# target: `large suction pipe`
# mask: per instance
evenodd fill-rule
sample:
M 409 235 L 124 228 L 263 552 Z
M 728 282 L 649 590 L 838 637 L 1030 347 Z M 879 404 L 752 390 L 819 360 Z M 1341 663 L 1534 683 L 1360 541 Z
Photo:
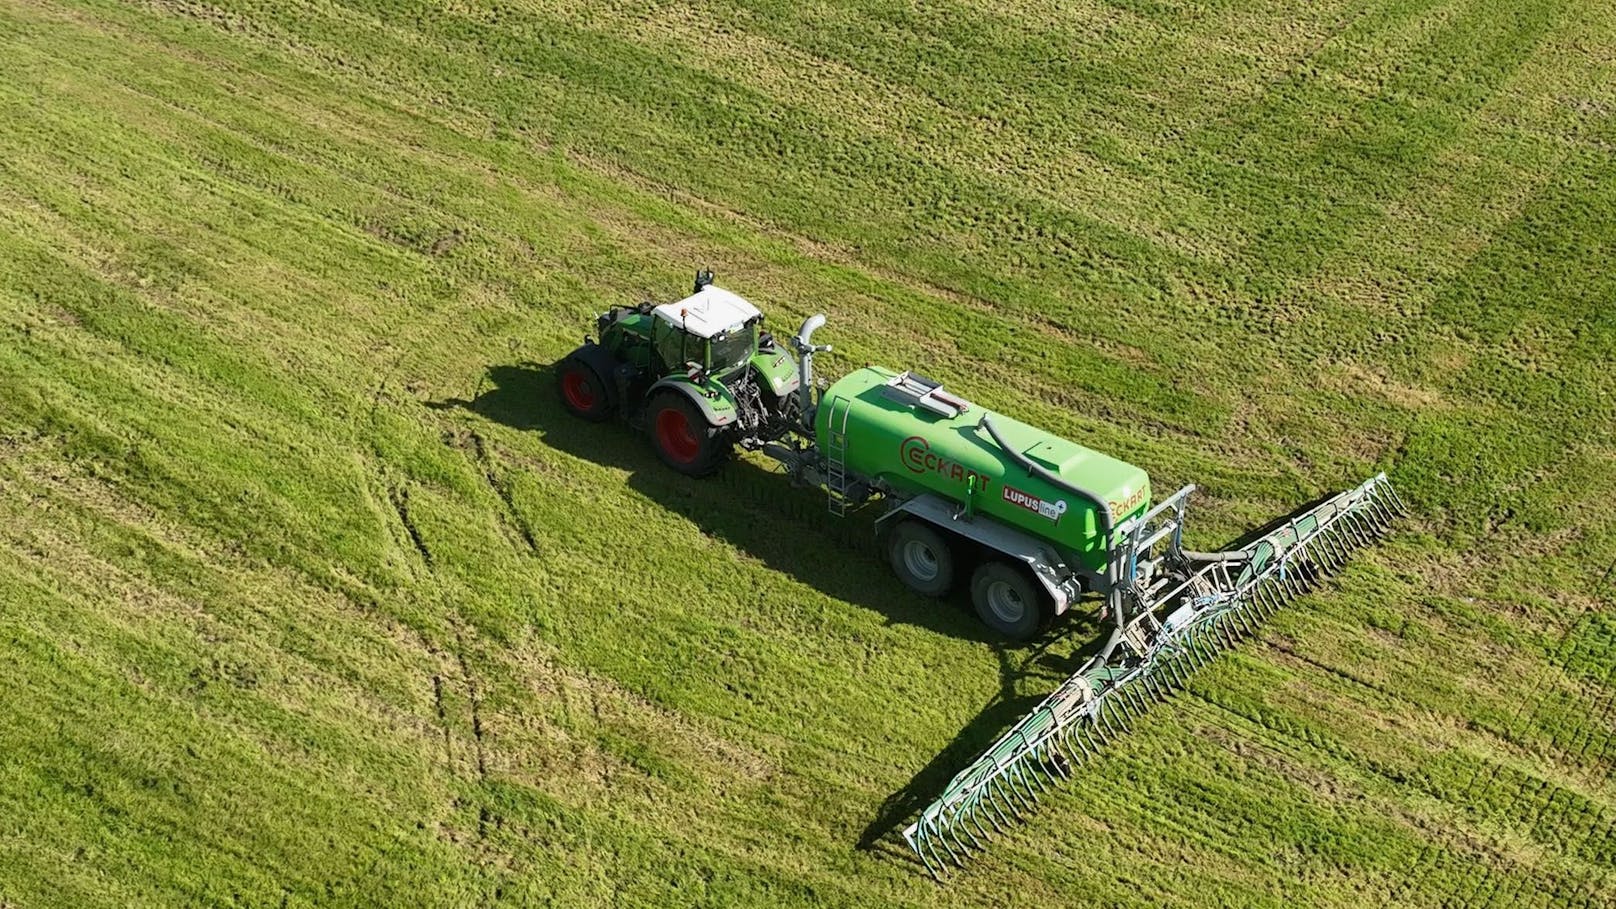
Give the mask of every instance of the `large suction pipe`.
M 1088 501 L 1095 509 L 1101 521 L 1101 529 L 1109 546 L 1109 538 L 1115 527 L 1114 514 L 1105 498 L 1090 490 L 1075 484 L 1033 460 L 1007 443 L 999 432 L 988 414 L 984 414 L 977 425 L 985 430 L 1003 452 L 1025 470 L 1049 484 L 1069 492 Z
M 813 424 L 815 405 L 812 392 L 812 356 L 818 352 L 828 352 L 832 350 L 831 345 L 812 345 L 811 335 L 827 321 L 823 314 L 814 314 L 807 318 L 792 341 L 794 347 L 799 356 L 799 387 L 798 392 L 803 425 L 810 428 Z

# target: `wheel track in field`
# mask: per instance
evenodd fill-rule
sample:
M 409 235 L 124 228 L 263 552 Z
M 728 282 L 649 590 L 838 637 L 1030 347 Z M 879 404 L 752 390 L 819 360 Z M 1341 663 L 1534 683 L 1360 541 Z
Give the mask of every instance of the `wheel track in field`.
M 515 502 L 513 489 L 509 480 L 501 476 L 501 466 L 494 455 L 490 453 L 484 436 L 475 430 L 451 430 L 445 430 L 443 437 L 445 444 L 468 453 L 479 474 L 501 503 L 502 515 L 501 528 L 518 548 L 524 547 L 532 555 L 539 555 L 541 550 L 530 524 Z
M 449 653 L 467 696 L 472 735 L 472 756 L 476 782 L 483 787 L 489 782 L 487 750 L 482 714 L 482 691 L 466 655 L 469 644 L 465 624 L 458 611 L 443 592 L 436 574 L 436 561 L 429 545 L 411 513 L 408 484 L 389 478 L 385 454 L 377 443 L 377 417 L 387 393 L 387 386 L 402 360 L 401 354 L 379 381 L 374 391 L 368 416 L 372 461 L 371 470 L 385 491 L 387 501 L 415 556 L 409 567 L 410 573 L 418 582 L 425 582 L 434 588 L 433 597 L 441 603 L 443 617 L 452 633 L 453 645 Z M 501 821 L 486 804 L 479 804 L 477 816 L 476 838 L 472 851 L 487 886 L 478 902 L 484 906 L 497 897 L 499 886 L 488 880 L 499 861 L 490 842 L 489 826 L 500 826 Z M 458 775 L 455 767 L 452 743 L 454 738 L 444 698 L 444 674 L 441 670 L 430 678 L 436 718 L 443 731 L 445 771 L 452 777 Z M 421 643 L 441 668 L 447 660 L 443 650 L 424 629 L 415 628 Z
M 453 608 L 445 608 L 444 617 L 452 629 L 455 645 L 450 652 L 459 668 L 462 681 L 468 691 L 473 735 L 476 745 L 475 756 L 479 778 L 487 779 L 487 765 L 483 730 L 479 687 L 465 654 L 468 646 L 464 622 Z M 408 488 L 394 484 L 389 487 L 389 499 L 397 516 L 429 576 L 433 573 L 434 560 L 431 552 L 410 514 Z M 438 699 L 439 713 L 444 713 L 440 695 Z M 422 643 L 434 647 L 424 634 Z
M 417 630 L 422 644 L 441 665 L 447 658 L 452 660 L 467 697 L 472 736 L 472 757 L 476 781 L 481 785 L 489 782 L 487 747 L 482 715 L 482 695 L 479 683 L 466 655 L 469 646 L 464 620 L 439 592 L 438 597 L 444 604 L 443 616 L 452 631 L 453 643 L 447 654 L 423 631 Z M 387 483 L 388 500 L 424 571 L 428 582 L 436 586 L 434 556 L 410 513 L 408 487 L 401 484 Z M 499 826 L 500 820 L 487 805 L 478 805 L 477 836 L 474 849 L 478 866 L 488 873 L 496 865 L 496 858 L 489 844 L 489 826 Z M 452 746 L 453 736 L 444 699 L 444 675 L 440 672 L 431 677 L 436 714 L 444 734 L 445 770 L 452 775 L 456 775 Z M 485 903 L 492 895 L 485 892 Z

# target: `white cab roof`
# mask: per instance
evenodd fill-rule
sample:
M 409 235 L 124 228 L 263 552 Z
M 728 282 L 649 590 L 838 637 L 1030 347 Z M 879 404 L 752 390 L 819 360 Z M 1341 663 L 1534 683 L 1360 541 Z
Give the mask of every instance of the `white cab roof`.
M 738 295 L 709 284 L 696 293 L 677 302 L 663 304 L 655 308 L 656 315 L 700 338 L 707 338 L 736 327 L 762 314 L 755 306 Z

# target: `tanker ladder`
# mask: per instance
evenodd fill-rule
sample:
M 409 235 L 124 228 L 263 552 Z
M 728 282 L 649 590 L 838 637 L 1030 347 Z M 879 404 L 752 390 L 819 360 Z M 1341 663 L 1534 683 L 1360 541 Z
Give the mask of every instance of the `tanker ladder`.
M 850 491 L 853 484 L 846 470 L 847 426 L 852 407 L 851 400 L 838 396 L 832 398 L 828 406 L 827 432 L 822 449 L 824 469 L 823 484 L 827 493 L 828 512 L 839 517 L 845 516 L 850 506 Z
M 1105 742 L 1125 732 L 1146 707 L 1184 687 L 1191 673 L 1252 632 L 1287 601 L 1342 565 L 1355 549 L 1375 539 L 1406 509 L 1384 473 L 1279 523 L 1239 550 L 1201 554 L 1181 548 L 1185 506 L 1194 486 L 1187 486 L 1144 515 L 1118 525 L 1108 568 L 1112 580 L 1108 609 L 1115 628 L 1099 652 L 947 785 L 902 836 L 935 878 L 963 862 L 1030 810 L 1041 795 L 1099 755 Z

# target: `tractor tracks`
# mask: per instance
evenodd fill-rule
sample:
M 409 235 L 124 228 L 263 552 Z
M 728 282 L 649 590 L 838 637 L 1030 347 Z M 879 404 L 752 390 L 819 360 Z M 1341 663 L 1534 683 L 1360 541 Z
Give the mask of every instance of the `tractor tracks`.
M 444 430 L 443 439 L 445 444 L 468 453 L 481 476 L 500 502 L 502 507 L 502 529 L 509 535 L 514 535 L 512 542 L 527 550 L 530 554 L 537 555 L 541 550 L 531 526 L 515 502 L 511 483 L 501 477 L 495 457 L 488 452 L 486 441 L 480 432 L 473 430 Z
M 475 644 L 475 631 L 462 616 L 447 587 L 447 583 L 412 500 L 410 480 L 392 475 L 386 453 L 379 441 L 379 416 L 389 383 L 385 376 L 374 392 L 370 413 L 371 457 L 366 467 L 396 520 L 388 531 L 405 555 L 407 571 L 413 582 L 400 594 L 423 605 L 435 604 L 438 608 L 426 610 L 442 619 L 445 632 L 434 633 L 429 621 L 410 623 L 433 668 L 428 678 L 434 717 L 442 736 L 442 766 L 450 780 L 468 780 L 480 788 L 490 783 L 488 734 L 484 716 L 484 688 L 473 666 L 471 650 Z M 484 798 L 473 798 L 477 808 L 475 838 L 469 845 L 473 860 L 486 877 L 487 888 L 480 903 L 486 903 L 499 890 L 496 869 L 501 860 L 490 840 L 490 830 L 501 823 Z M 453 843 L 461 842 L 451 822 L 453 813 L 440 824 L 439 836 Z M 465 798 L 456 795 L 449 804 L 452 813 L 468 807 Z M 377 509 L 384 521 L 388 509 Z M 469 744 L 463 732 L 469 724 Z M 493 480 L 491 467 L 484 475 Z
M 387 482 L 387 498 L 416 557 L 412 571 L 442 605 L 441 614 L 453 638 L 447 648 L 440 646 L 425 629 L 416 627 L 417 637 L 438 668 L 430 677 L 435 716 L 442 733 L 444 768 L 451 777 L 461 777 L 455 745 L 457 738 L 451 701 L 457 690 L 465 696 L 471 735 L 468 774 L 479 787 L 490 782 L 487 735 L 483 715 L 483 690 L 468 655 L 472 643 L 468 626 L 443 590 L 432 551 L 411 512 L 409 488 L 402 483 Z M 487 804 L 477 804 L 475 840 L 472 847 L 478 867 L 491 874 L 499 860 L 489 841 L 491 827 L 499 827 L 500 821 Z M 456 809 L 465 806 L 461 798 L 455 798 L 452 804 Z
M 476 769 L 479 779 L 487 779 L 487 754 L 482 712 L 482 697 L 479 684 L 466 656 L 468 647 L 466 626 L 456 610 L 445 601 L 444 617 L 453 635 L 454 645 L 447 656 L 452 657 L 468 699 Z M 437 587 L 434 557 L 410 511 L 409 492 L 406 486 L 389 484 L 388 498 L 399 521 L 431 583 Z M 448 712 L 444 698 L 444 678 L 441 673 L 432 676 L 435 707 L 440 724 L 444 726 L 446 754 L 451 770 L 453 765 Z M 444 653 L 424 632 L 419 634 L 423 644 L 441 663 Z
M 388 489 L 388 498 L 401 524 L 412 544 L 414 549 L 429 573 L 434 569 L 433 557 L 411 515 L 409 509 L 409 493 L 406 486 L 389 484 Z
M 451 774 L 456 772 L 452 699 L 462 692 L 466 700 L 471 736 L 471 762 L 479 783 L 489 780 L 489 748 L 483 708 L 484 691 L 469 657 L 475 635 L 446 590 L 445 580 L 440 576 L 438 560 L 415 514 L 409 479 L 391 477 L 386 454 L 373 438 L 379 430 L 378 413 L 386 403 L 389 380 L 399 365 L 396 361 L 373 392 L 369 416 L 372 439 L 372 472 L 385 490 L 386 498 L 414 557 L 408 567 L 425 599 L 437 600 L 450 637 L 441 647 L 425 629 L 416 629 L 422 644 L 440 668 L 430 677 L 435 715 L 444 735 L 444 764 Z M 474 430 L 444 429 L 441 437 L 445 444 L 469 453 L 481 477 L 494 492 L 503 509 L 501 526 L 514 545 L 536 555 L 541 550 L 530 526 L 515 503 L 509 482 L 503 481 L 482 435 Z M 484 833 L 490 817 L 486 808 L 479 813 L 479 833 Z
M 454 651 L 468 695 L 475 753 L 475 763 L 479 779 L 486 781 L 488 777 L 486 744 L 482 716 L 482 698 L 479 686 L 466 657 L 466 645 L 463 624 L 456 618 L 453 622 L 457 646 Z

